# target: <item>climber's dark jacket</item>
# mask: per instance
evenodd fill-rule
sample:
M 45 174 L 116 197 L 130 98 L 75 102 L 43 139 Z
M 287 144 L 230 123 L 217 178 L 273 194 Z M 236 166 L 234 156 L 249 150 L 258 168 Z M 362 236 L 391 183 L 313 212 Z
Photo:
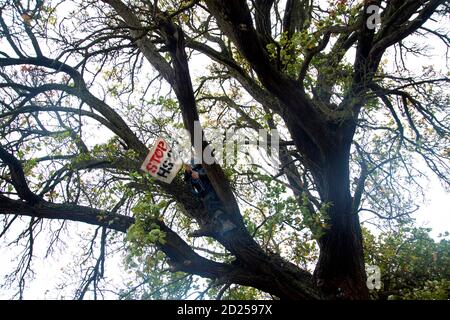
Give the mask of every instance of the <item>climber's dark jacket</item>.
M 189 185 L 193 194 L 199 198 L 204 203 L 205 207 L 209 214 L 216 215 L 219 211 L 223 211 L 222 205 L 210 181 L 207 176 L 205 169 L 203 168 L 201 164 L 192 165 L 192 171 L 199 173 L 199 179 L 192 179 L 192 172 L 185 172 L 184 179 Z
M 208 178 L 205 170 L 201 164 L 196 164 L 192 166 L 192 171 L 199 173 L 199 179 L 192 179 L 192 172 L 185 172 L 184 179 L 190 186 L 193 194 L 201 198 L 203 198 L 211 192 L 215 192 Z

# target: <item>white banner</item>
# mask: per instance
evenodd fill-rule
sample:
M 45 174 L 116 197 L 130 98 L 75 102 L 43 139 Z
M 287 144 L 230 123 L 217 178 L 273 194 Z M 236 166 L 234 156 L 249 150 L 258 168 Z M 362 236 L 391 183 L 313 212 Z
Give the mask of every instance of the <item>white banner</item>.
M 182 160 L 178 158 L 173 154 L 172 149 L 166 141 L 162 138 L 158 138 L 155 143 L 152 149 L 151 149 L 141 167 L 141 171 L 142 170 L 149 173 L 155 178 L 166 183 L 170 184 L 179 171 L 183 165 Z

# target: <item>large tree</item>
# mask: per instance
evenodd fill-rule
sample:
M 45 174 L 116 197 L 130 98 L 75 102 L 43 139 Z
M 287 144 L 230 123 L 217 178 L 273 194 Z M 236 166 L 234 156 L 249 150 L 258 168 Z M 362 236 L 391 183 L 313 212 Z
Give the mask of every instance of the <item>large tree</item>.
M 6 232 L 20 215 L 31 217 L 20 238 L 27 238 L 29 250 L 19 264 L 19 286 L 23 288 L 23 275 L 30 267 L 35 234 L 46 219 L 70 220 L 99 226 L 100 257 L 80 288 L 80 297 L 101 278 L 110 229 L 127 233 L 134 255 L 147 255 L 149 245 L 154 248 L 147 262 L 155 270 L 169 263 L 172 271 L 213 279 L 211 286 L 236 284 L 255 288 L 279 298 L 298 299 L 368 299 L 360 215 L 364 210 L 391 224 L 405 221 L 414 210 L 415 190 L 422 172 L 415 164 L 420 158 L 448 185 L 448 152 L 447 75 L 433 69 L 426 60 L 427 48 L 420 39 L 432 39 L 441 46 L 449 47 L 447 32 L 438 22 L 450 12 L 446 0 L 338 1 L 289 0 L 165 1 L 112 0 L 96 1 L 9 1 L 2 1 L 0 9 L 1 171 L 0 208 Z M 213 127 L 278 130 L 281 136 L 278 168 L 245 164 L 204 164 L 208 176 L 227 213 L 214 218 L 179 176 L 170 184 L 155 181 L 139 170 L 152 141 L 159 136 L 169 136 L 182 125 L 194 136 L 195 121 L 200 121 L 205 132 Z M 319 254 L 313 274 L 308 271 L 312 263 L 305 258 L 317 242 Z M 220 228 L 231 223 L 234 227 L 226 232 Z M 53 231 L 52 244 L 60 237 Z

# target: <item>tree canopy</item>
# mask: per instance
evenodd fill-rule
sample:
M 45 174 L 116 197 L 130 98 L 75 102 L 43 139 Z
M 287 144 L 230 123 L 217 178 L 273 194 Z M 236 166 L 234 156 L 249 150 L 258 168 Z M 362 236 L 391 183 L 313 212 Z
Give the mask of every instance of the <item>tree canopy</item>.
M 75 260 L 79 265 L 73 292 L 75 298 L 99 298 L 111 289 L 104 276 L 110 260 L 122 255 L 133 280 L 115 293 L 122 298 L 270 298 L 289 299 L 448 298 L 448 241 L 444 237 L 439 243 L 430 238 L 427 230 L 415 228 L 412 216 L 424 195 L 424 180 L 431 171 L 447 189 L 449 185 L 449 82 L 447 64 L 449 3 L 444 0 L 329 0 L 182 0 L 113 0 L 35 1 L 1 0 L 0 5 L 0 213 L 3 225 L 0 235 L 10 246 L 19 245 L 24 248 L 3 286 L 17 288 L 17 298 L 24 298 L 28 280 L 33 277 L 33 259 L 37 242 L 45 242 L 46 255 L 55 255 L 71 241 L 79 241 L 83 254 Z M 213 151 L 213 134 L 231 129 L 253 135 L 264 129 L 280 136 L 278 151 L 256 157 L 238 149 L 233 161 L 202 163 L 208 177 L 226 214 L 214 218 L 179 174 L 170 184 L 155 180 L 139 168 L 156 138 L 163 137 L 172 143 L 184 127 L 193 142 L 196 123 L 202 125 L 200 153 Z M 368 292 L 366 264 L 380 266 L 383 285 L 381 291 Z M 84 236 L 78 237 L 76 222 L 94 226 Z M 361 223 L 362 217 L 378 231 L 369 232 Z M 267 161 L 266 156 L 276 157 L 276 163 Z

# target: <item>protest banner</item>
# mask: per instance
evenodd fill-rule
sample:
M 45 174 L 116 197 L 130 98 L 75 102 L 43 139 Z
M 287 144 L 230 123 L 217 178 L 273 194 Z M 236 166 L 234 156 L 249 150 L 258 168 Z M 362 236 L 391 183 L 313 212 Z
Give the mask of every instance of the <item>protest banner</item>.
M 170 184 L 177 174 L 183 165 L 183 162 L 177 157 L 174 154 L 171 147 L 169 145 L 163 138 L 158 138 L 155 142 L 153 147 L 148 154 L 141 166 L 141 170 L 148 172 L 152 176 L 158 180 Z

